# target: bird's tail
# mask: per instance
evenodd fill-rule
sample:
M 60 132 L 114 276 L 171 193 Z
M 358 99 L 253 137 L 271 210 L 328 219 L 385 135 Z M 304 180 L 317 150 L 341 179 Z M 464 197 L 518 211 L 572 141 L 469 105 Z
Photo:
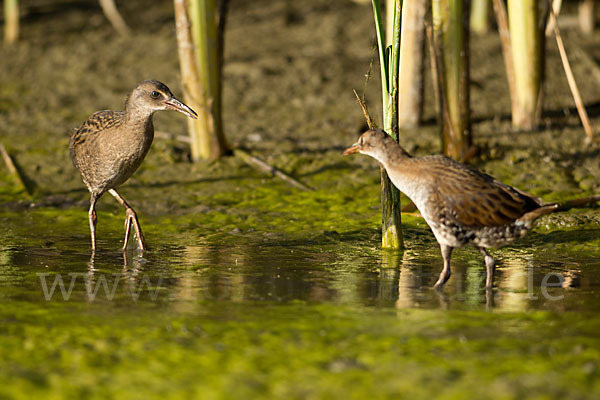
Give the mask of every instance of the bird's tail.
M 532 221 L 544 215 L 560 211 L 566 211 L 572 208 L 577 208 L 587 206 L 600 201 L 600 193 L 599 195 L 595 195 L 561 202 L 542 204 L 541 207 L 534 210 L 526 214 L 518 219 L 525 222 L 528 221 Z

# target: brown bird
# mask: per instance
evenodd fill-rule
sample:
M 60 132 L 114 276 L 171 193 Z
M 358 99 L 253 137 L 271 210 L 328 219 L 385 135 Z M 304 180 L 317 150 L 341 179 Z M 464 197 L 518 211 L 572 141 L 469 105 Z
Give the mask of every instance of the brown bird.
M 95 231 L 97 220 L 95 209 L 96 201 L 107 191 L 126 209 L 124 251 L 128 242 L 131 226 L 133 225 L 140 249 L 144 250 L 146 246 L 136 213 L 117 192 L 115 188 L 126 181 L 138 168 L 145 157 L 153 141 L 154 133 L 152 118 L 154 112 L 161 110 L 176 110 L 194 119 L 198 115 L 189 107 L 174 97 L 167 86 L 157 80 L 147 80 L 139 83 L 127 98 L 124 111 L 99 111 L 93 114 L 70 136 L 70 155 L 75 166 L 79 171 L 91 195 L 90 201 L 89 220 L 93 252 L 96 248 Z
M 435 285 L 436 288 L 442 287 L 451 276 L 450 261 L 452 250 L 457 247 L 472 245 L 479 249 L 484 258 L 486 267 L 486 288 L 491 288 L 496 261 L 487 253 L 486 248 L 506 245 L 524 236 L 533 226 L 535 219 L 546 214 L 599 201 L 600 195 L 573 200 L 563 203 L 544 203 L 539 199 L 525 192 L 502 183 L 470 166 L 462 164 L 443 156 L 412 157 L 390 136 L 380 130 L 369 130 L 362 134 L 358 142 L 345 150 L 343 154 L 347 155 L 357 152 L 368 155 L 376 159 L 384 166 L 392 183 L 412 200 L 431 229 L 441 248 L 444 266 Z

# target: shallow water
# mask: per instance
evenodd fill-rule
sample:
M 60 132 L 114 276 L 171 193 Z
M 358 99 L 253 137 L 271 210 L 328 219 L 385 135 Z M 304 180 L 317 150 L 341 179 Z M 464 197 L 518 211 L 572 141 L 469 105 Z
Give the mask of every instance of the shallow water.
M 271 302 L 275 304 L 297 301 L 350 306 L 369 306 L 381 308 L 399 308 L 518 311 L 532 310 L 549 311 L 600 311 L 600 275 L 596 273 L 600 265 L 600 252 L 594 246 L 600 238 L 600 229 L 588 229 L 533 233 L 522 243 L 492 253 L 499 261 L 492 293 L 484 291 L 485 270 L 479 253 L 470 248 L 456 250 L 452 260 L 452 277 L 442 292 L 431 289 L 442 264 L 438 248 L 433 240 L 421 243 L 408 240 L 405 252 L 383 251 L 377 248 L 378 233 L 374 230 L 357 231 L 346 234 L 325 231 L 322 235 L 303 240 L 283 235 L 238 232 L 200 238 L 193 233 L 162 233 L 148 252 L 140 253 L 132 242 L 124 256 L 119 250 L 118 215 L 114 216 L 99 237 L 99 252 L 92 256 L 87 237 L 80 233 L 60 230 L 80 213 L 74 210 L 59 224 L 43 210 L 31 212 L 30 223 L 38 226 L 38 236 L 19 237 L 19 228 L 14 225 L 24 222 L 17 214 L 4 214 L 3 238 L 0 242 L 0 281 L 7 290 L 2 294 L 6 300 L 27 299 L 32 302 L 59 301 L 70 302 L 127 300 L 165 304 L 188 302 Z M 160 227 L 160 219 L 150 222 Z M 32 227 L 25 224 L 21 228 L 25 230 Z
M 25 299 L 32 302 L 56 301 L 75 302 L 109 302 L 118 300 L 127 308 L 129 301 L 154 302 L 164 305 L 192 302 L 271 302 L 275 304 L 296 301 L 354 306 L 370 306 L 382 308 L 411 308 L 473 310 L 489 309 L 513 311 L 537 310 L 550 311 L 598 311 L 600 307 L 600 277 L 597 273 L 600 263 L 599 257 L 565 257 L 560 253 L 545 252 L 546 261 L 530 253 L 519 253 L 504 261 L 496 273 L 495 288 L 491 296 L 483 288 L 484 270 L 477 255 L 467 250 L 469 261 L 459 255 L 453 263 L 453 276 L 442 293 L 431 288 L 441 268 L 441 260 L 435 249 L 423 255 L 408 250 L 403 254 L 371 254 L 375 251 L 345 244 L 273 244 L 240 245 L 236 247 L 202 244 L 168 247 L 145 253 L 143 257 L 131 250 L 124 259 L 117 250 L 91 258 L 88 254 L 52 248 L 32 248 L 3 245 L 1 283 L 11 290 L 3 293 L 4 300 Z
M 124 257 L 120 252 L 120 215 L 100 214 L 102 225 L 98 253 L 91 258 L 86 228 L 66 229 L 77 219 L 85 221 L 85 212 L 38 209 L 21 213 L 2 212 L 0 248 L 0 352 L 3 360 L 0 395 L 10 398 L 31 398 L 32 394 L 48 398 L 249 398 L 384 398 L 401 395 L 413 398 L 466 398 L 525 398 L 541 392 L 551 397 L 594 398 L 600 391 L 600 318 L 598 230 L 593 225 L 570 231 L 535 231 L 521 244 L 491 253 L 500 261 L 493 292 L 483 290 L 484 267 L 479 253 L 469 248 L 454 252 L 452 277 L 443 292 L 430 289 L 442 265 L 437 245 L 413 218 L 407 220 L 407 251 L 389 252 L 378 250 L 378 231 L 370 229 L 340 233 L 327 231 L 307 239 L 295 235 L 254 232 L 202 235 L 193 230 L 159 229 L 163 218 L 145 218 L 151 250 L 142 255 L 131 247 Z

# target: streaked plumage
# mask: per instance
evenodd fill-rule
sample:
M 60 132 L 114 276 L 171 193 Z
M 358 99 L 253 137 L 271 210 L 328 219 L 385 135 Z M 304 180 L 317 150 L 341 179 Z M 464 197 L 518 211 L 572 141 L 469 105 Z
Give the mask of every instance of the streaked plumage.
M 145 242 L 135 212 L 116 191 L 115 188 L 126 181 L 138 168 L 145 157 L 153 141 L 154 132 L 152 117 L 155 111 L 173 109 L 196 119 L 195 112 L 175 98 L 167 86 L 155 80 L 147 80 L 139 83 L 128 97 L 123 111 L 114 111 L 106 110 L 93 113 L 70 137 L 70 154 L 75 166 L 79 171 L 91 195 L 89 217 L 92 242 L 92 249 L 96 249 L 95 236 L 96 215 L 95 203 L 107 190 L 126 208 L 125 237 L 124 250 L 128 241 L 131 223 L 136 231 L 140 248 L 145 249 Z
M 600 196 L 577 200 L 562 205 L 555 203 L 548 204 L 529 194 L 502 183 L 472 167 L 462 164 L 443 156 L 412 157 L 386 133 L 380 130 L 369 130 L 360 137 L 359 141 L 344 152 L 345 155 L 358 152 L 368 155 L 378 160 L 385 168 L 393 184 L 413 201 L 430 227 L 440 245 L 445 264 L 435 287 L 441 287 L 450 276 L 450 259 L 453 248 L 471 245 L 477 247 L 484 256 L 487 274 L 486 287 L 491 287 L 495 262 L 485 249 L 491 247 L 499 247 L 510 243 L 524 236 L 533 226 L 535 219 L 541 216 L 567 207 L 578 206 L 600 200 Z

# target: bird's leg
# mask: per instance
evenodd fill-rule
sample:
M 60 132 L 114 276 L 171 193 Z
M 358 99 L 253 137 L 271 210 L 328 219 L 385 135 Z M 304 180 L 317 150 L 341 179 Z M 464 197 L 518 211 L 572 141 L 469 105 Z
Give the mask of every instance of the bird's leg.
M 126 215 L 128 227 L 132 225 L 136 234 L 138 241 L 138 243 L 140 250 L 145 250 L 146 248 L 145 240 L 138 220 L 137 215 L 133 209 L 130 207 L 126 209 Z M 126 229 L 126 235 L 128 235 L 130 229 Z M 125 241 L 124 248 L 125 249 L 127 241 Z
M 89 218 L 89 222 L 91 234 L 92 248 L 92 252 L 95 252 L 96 248 L 96 240 L 95 233 L 97 221 L 97 217 L 95 209 L 97 198 L 96 196 L 92 194 L 91 197 L 90 201 Z
M 440 245 L 442 257 L 444 262 L 444 266 L 441 272 L 437 281 L 434 286 L 437 290 L 443 287 L 443 286 L 450 277 L 451 276 L 450 263 L 451 254 L 453 249 L 452 247 L 445 245 Z
M 126 209 L 125 232 L 125 236 L 123 250 L 125 252 L 129 238 L 131 226 L 132 225 L 137 236 L 139 248 L 142 250 L 146 249 L 145 241 L 142 232 L 137 216 L 135 212 L 119 194 L 114 189 L 110 189 L 109 193 L 116 198 L 119 203 Z
M 493 277 L 495 269 L 495 261 L 488 253 L 485 248 L 481 247 L 478 248 L 484 258 L 486 269 L 486 286 L 485 284 L 486 289 L 492 288 L 493 284 Z
M 125 252 L 129 239 L 132 221 L 131 222 L 130 214 L 129 216 L 126 209 L 126 215 L 124 228 L 125 230 L 125 235 L 124 239 L 123 252 Z

